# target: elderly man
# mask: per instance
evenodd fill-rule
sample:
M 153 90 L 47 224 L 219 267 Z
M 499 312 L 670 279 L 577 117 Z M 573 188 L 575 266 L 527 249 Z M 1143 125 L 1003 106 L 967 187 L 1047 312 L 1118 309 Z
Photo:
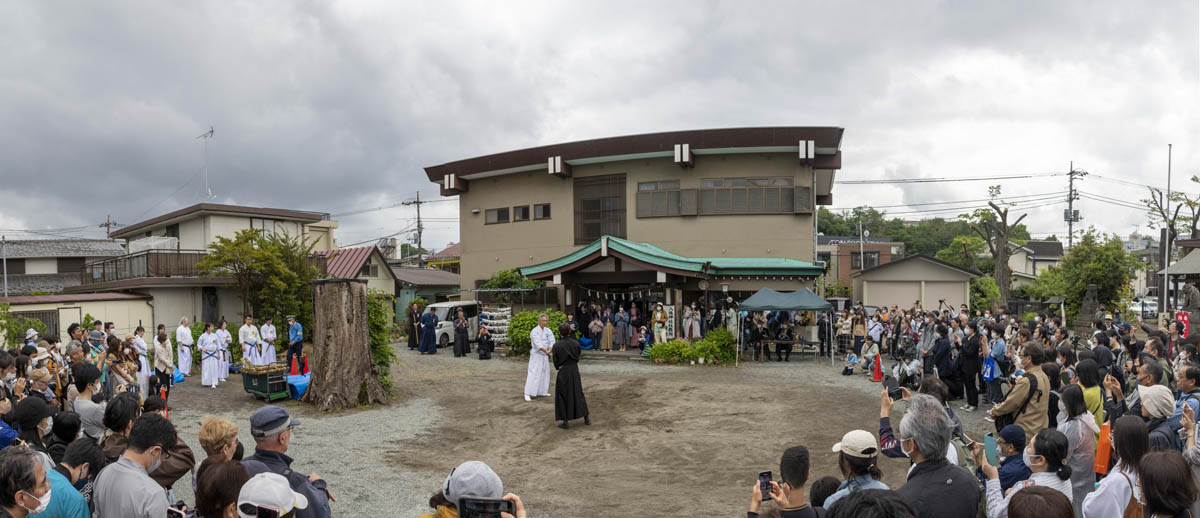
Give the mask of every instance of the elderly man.
M 330 501 L 334 500 L 327 488 L 326 481 L 316 474 L 305 475 L 292 470 L 293 459 L 286 454 L 289 446 L 293 428 L 301 423 L 291 418 L 283 408 L 272 405 L 267 405 L 255 411 L 250 418 L 251 434 L 255 441 L 255 451 L 253 455 L 244 459 L 243 464 L 252 476 L 261 473 L 275 473 L 286 477 L 292 490 L 303 495 L 307 499 L 308 507 L 297 511 L 296 518 L 327 518 L 331 516 Z
M 94 518 L 159 518 L 167 515 L 168 499 L 165 490 L 149 476 L 167 458 L 167 449 L 164 445 L 176 443 L 178 437 L 173 425 L 160 415 L 152 413 L 141 416 L 133 425 L 124 452 L 118 459 L 101 470 L 93 490 Z
M 935 397 L 924 394 L 914 394 L 899 426 L 899 439 L 901 448 L 914 464 L 907 477 L 907 482 L 895 491 L 908 500 L 919 518 L 930 518 L 952 516 L 973 516 L 977 513 L 980 497 L 980 491 L 970 472 L 947 461 L 946 454 L 954 426 L 943 406 Z
M 0 504 L 5 516 L 23 518 L 31 514 L 45 511 L 52 497 L 52 489 L 44 468 L 32 450 L 27 447 L 8 447 L 0 451 Z
M 549 317 L 545 314 L 539 316 L 538 325 L 530 331 L 531 348 L 524 394 L 525 401 L 529 401 L 534 397 L 541 397 L 548 396 L 550 370 L 549 365 L 549 355 L 556 340 L 553 332 L 547 326 Z

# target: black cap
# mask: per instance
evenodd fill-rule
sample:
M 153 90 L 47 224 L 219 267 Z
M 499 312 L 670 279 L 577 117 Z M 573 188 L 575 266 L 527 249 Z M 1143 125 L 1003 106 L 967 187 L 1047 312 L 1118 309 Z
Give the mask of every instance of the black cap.
M 56 414 L 55 408 L 51 406 L 41 397 L 35 394 L 25 398 L 17 404 L 13 411 L 13 421 L 21 430 L 29 430 L 35 428 L 45 417 L 52 416 Z

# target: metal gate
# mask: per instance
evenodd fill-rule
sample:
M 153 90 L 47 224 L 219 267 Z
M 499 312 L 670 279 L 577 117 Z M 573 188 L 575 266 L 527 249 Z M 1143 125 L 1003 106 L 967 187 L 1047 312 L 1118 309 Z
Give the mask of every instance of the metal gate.
M 41 321 L 46 327 L 45 334 L 58 334 L 60 331 L 58 310 L 50 310 L 48 311 L 40 311 L 10 312 L 11 315 L 27 319 L 32 319 Z

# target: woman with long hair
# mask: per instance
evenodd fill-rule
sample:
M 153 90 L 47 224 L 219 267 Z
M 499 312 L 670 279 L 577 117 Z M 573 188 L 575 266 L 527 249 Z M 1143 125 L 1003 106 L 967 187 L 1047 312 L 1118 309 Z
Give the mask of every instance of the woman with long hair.
M 1084 518 L 1102 518 L 1123 516 L 1132 509 L 1141 509 L 1139 484 L 1140 478 L 1140 463 L 1142 458 L 1149 450 L 1148 428 L 1139 416 L 1127 415 L 1116 420 L 1112 425 L 1109 440 L 1115 463 L 1108 475 L 1101 479 L 1098 487 L 1084 498 L 1080 516 Z
M 1139 482 L 1144 500 L 1144 516 L 1148 518 L 1192 518 L 1189 509 L 1197 499 L 1197 486 L 1187 463 L 1179 452 L 1172 450 L 1150 452 L 1142 458 L 1140 465 L 1141 477 Z
M 1100 370 L 1096 361 L 1091 359 L 1085 359 L 1078 362 L 1076 366 L 1076 378 L 1082 390 L 1087 410 L 1093 415 L 1097 428 L 1103 424 L 1106 419 L 1103 406 L 1104 398 L 1101 383 Z
M 867 321 L 865 312 L 859 311 L 852 318 L 853 349 L 856 356 L 861 356 L 862 347 L 867 333 Z
M 1071 384 L 1062 389 L 1058 406 L 1057 428 L 1068 440 L 1068 453 L 1066 462 L 1071 468 L 1072 500 L 1076 515 L 1080 515 L 1084 498 L 1094 489 L 1095 479 L 1092 469 L 1094 465 L 1096 437 L 1100 430 L 1093 417 L 1087 409 L 1082 389 L 1079 385 Z

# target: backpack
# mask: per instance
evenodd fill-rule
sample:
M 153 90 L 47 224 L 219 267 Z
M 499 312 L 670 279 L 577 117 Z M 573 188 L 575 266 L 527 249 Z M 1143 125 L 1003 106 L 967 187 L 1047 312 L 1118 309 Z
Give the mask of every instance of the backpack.
M 1011 424 L 1015 424 L 1016 418 L 1024 412 L 1035 394 L 1040 396 L 1041 392 L 1038 387 L 1037 379 L 1031 372 L 1026 372 L 1021 376 L 1028 379 L 1030 386 L 1029 390 L 1024 400 L 1019 408 L 1013 413 L 995 416 L 994 421 L 997 434 L 1006 426 Z

